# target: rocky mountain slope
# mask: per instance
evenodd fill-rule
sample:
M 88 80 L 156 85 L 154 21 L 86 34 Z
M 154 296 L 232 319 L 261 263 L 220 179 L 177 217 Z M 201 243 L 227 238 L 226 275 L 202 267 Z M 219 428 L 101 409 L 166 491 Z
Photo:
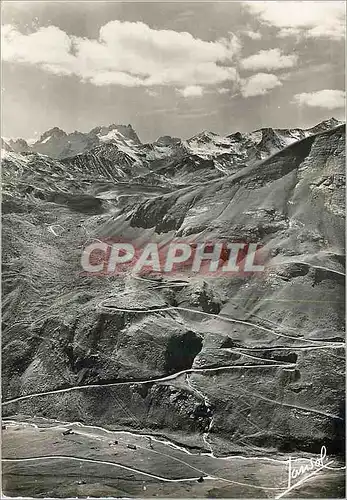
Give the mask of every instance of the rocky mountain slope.
M 235 133 L 223 138 L 206 132 L 186 141 L 163 137 L 154 143 L 142 145 L 131 127 L 94 128 L 94 133 L 70 136 L 56 129 L 48 132 L 28 151 L 18 151 L 14 144 L 7 144 L 2 164 L 4 188 L 3 201 L 3 416 L 35 416 L 163 436 L 183 446 L 215 454 L 271 455 L 288 452 L 318 453 L 323 444 L 331 455 L 342 454 L 344 423 L 344 227 L 345 127 L 329 120 L 308 131 L 265 129 L 248 134 Z M 92 277 L 81 274 L 80 255 L 87 242 L 112 236 L 132 240 L 167 242 L 179 237 L 194 244 L 205 241 L 260 242 L 268 256 L 265 271 L 260 275 L 225 277 L 199 276 L 188 271 L 180 282 L 171 277 L 104 276 Z

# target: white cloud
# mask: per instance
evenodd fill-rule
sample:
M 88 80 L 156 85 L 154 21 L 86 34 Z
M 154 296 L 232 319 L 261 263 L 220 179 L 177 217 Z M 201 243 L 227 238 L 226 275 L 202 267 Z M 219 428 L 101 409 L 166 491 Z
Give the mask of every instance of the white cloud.
M 277 35 L 280 38 L 294 37 L 297 38 L 301 35 L 301 30 L 297 28 L 289 27 L 285 28 L 281 28 Z
M 259 51 L 258 53 L 241 60 L 241 67 L 246 70 L 256 71 L 264 69 L 269 70 L 273 70 L 294 67 L 296 64 L 298 59 L 298 55 L 283 55 L 278 47 L 273 49 Z
M 281 86 L 282 84 L 278 77 L 273 74 L 263 73 L 259 73 L 252 76 L 241 81 L 241 93 L 243 97 L 248 97 L 252 96 L 263 95 L 267 93 L 272 89 L 276 87 Z
M 301 35 L 311 38 L 320 38 L 343 39 L 345 31 L 345 1 L 287 1 L 245 1 L 244 4 L 249 11 L 258 16 L 263 23 L 277 27 L 280 29 L 293 28 L 300 31 Z M 280 31 L 281 36 L 286 33 L 288 34 L 291 32 Z
M 195 85 L 191 85 L 193 86 L 188 86 L 182 89 L 178 90 L 178 94 L 179 93 L 184 97 L 201 97 L 203 94 L 203 87 Z
M 218 93 L 221 94 L 226 94 L 230 92 L 230 89 L 228 88 L 221 87 L 223 88 L 218 89 Z
M 69 65 L 73 64 L 74 58 L 71 53 L 72 45 L 72 41 L 65 32 L 54 26 L 50 26 L 46 28 L 41 28 L 37 31 L 29 35 L 21 35 L 13 26 L 7 25 L 2 26 L 2 57 L 4 61 L 20 62 L 24 63 L 28 62 L 46 67 L 58 68 L 59 66 L 69 72 Z
M 315 107 L 319 107 L 328 109 L 332 109 L 343 108 L 345 105 L 345 92 L 341 90 L 336 90 L 327 89 L 308 93 L 301 93 L 294 96 L 293 102 L 298 104 L 302 106 Z
M 241 34 L 254 40 L 259 40 L 262 38 L 262 34 L 260 32 L 256 32 L 252 30 L 245 30 L 241 31 Z
M 3 41 L 2 45 L 3 61 L 36 65 L 51 73 L 66 75 L 76 75 L 83 81 L 88 81 L 99 86 L 112 84 L 132 87 L 139 86 L 149 87 L 157 85 L 172 85 L 178 88 L 213 85 L 228 81 L 235 81 L 239 77 L 232 62 L 240 50 L 240 42 L 234 35 L 210 43 L 193 37 L 190 33 L 153 29 L 141 22 L 130 22 L 112 21 L 101 27 L 98 40 L 70 36 L 58 28 L 53 26 L 42 28 L 32 34 L 23 34 L 11 25 L 4 26 L 2 32 Z

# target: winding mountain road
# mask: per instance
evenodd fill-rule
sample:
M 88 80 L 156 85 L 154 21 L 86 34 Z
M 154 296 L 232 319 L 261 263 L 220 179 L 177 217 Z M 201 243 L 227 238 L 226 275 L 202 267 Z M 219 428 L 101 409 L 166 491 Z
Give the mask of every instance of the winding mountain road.
M 126 386 L 140 384 L 150 384 L 172 380 L 182 375 L 189 373 L 195 373 L 213 372 L 231 369 L 250 369 L 262 367 L 271 367 L 292 368 L 296 367 L 294 363 L 288 364 L 277 364 L 245 365 L 229 365 L 217 367 L 205 368 L 191 368 L 163 377 L 144 380 L 133 380 L 121 382 L 113 382 L 101 384 L 93 384 L 74 386 L 66 388 L 49 391 L 34 393 L 3 401 L 2 406 L 33 398 L 35 397 L 44 396 L 62 393 L 66 393 L 78 390 L 122 386 Z
M 86 390 L 104 387 L 109 387 L 139 384 L 147 384 L 170 381 L 184 374 L 195 373 L 203 373 L 234 369 L 249 369 L 269 367 L 294 369 L 296 365 L 293 363 L 286 364 L 280 363 L 272 364 L 250 365 L 230 365 L 214 367 L 196 368 L 191 368 L 166 376 L 153 379 L 141 380 L 135 380 L 120 382 L 113 382 L 101 384 L 96 384 L 82 385 L 48 391 L 40 392 L 20 396 L 2 402 L 2 406 L 33 398 L 80 390 Z M 112 305 L 103 304 L 110 299 L 105 299 L 97 304 L 97 308 L 122 312 L 145 314 L 159 312 L 171 311 L 175 310 L 198 314 L 233 323 L 243 324 L 272 334 L 276 336 L 317 344 L 322 347 L 322 342 L 286 335 L 254 323 L 198 310 L 176 306 L 168 306 L 156 308 L 135 309 L 129 308 L 122 308 Z M 252 394 L 252 395 L 276 404 L 296 408 L 300 410 L 323 415 L 335 419 L 342 420 L 341 417 L 317 410 L 265 398 L 259 395 Z M 324 347 L 343 347 L 343 343 L 332 342 Z
M 251 327 L 256 328 L 276 336 L 307 342 L 315 344 L 322 345 L 322 341 L 306 339 L 303 337 L 297 337 L 280 333 L 255 323 L 226 316 L 219 314 L 215 314 L 189 308 L 178 306 L 168 306 L 139 309 L 119 307 L 111 304 L 105 305 L 104 303 L 111 299 L 104 299 L 97 304 L 97 308 L 102 309 L 102 308 L 121 312 L 144 314 L 160 312 L 180 311 L 198 314 L 227 322 L 241 324 Z M 335 346 L 343 347 L 345 344 L 341 342 L 340 343 L 332 342 L 328 346 L 334 345 Z

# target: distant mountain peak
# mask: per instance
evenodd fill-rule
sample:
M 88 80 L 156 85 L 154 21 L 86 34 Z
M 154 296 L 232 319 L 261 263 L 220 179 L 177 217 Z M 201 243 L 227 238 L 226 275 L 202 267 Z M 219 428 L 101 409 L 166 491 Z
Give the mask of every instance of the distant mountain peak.
M 175 145 L 181 143 L 181 139 L 176 137 L 168 136 L 170 135 L 166 135 L 164 136 L 160 136 L 155 142 L 155 144 L 162 146 L 166 146 Z
M 17 139 L 10 139 L 8 142 L 8 144 L 12 151 L 20 153 L 30 151 L 31 148 L 30 147 L 25 139 L 19 138 Z
M 216 137 L 218 137 L 218 134 L 208 130 L 204 130 L 190 138 L 189 140 L 212 140 Z
M 95 135 L 100 138 L 108 136 L 110 140 L 117 139 L 117 137 L 130 140 L 137 144 L 142 144 L 138 136 L 133 128 L 130 124 L 126 125 L 120 124 L 114 124 L 114 123 L 107 126 L 99 126 L 92 129 L 89 133 L 89 135 Z
M 323 121 L 322 123 L 335 123 L 337 124 L 342 122 L 340 121 L 334 117 L 332 117 L 328 119 Z
M 51 138 L 55 138 L 57 139 L 68 136 L 67 135 L 66 132 L 61 129 L 58 127 L 54 127 L 50 129 L 42 134 L 38 142 L 42 142 Z
M 339 126 L 337 125 L 341 125 L 345 122 L 336 119 L 335 117 L 331 117 L 331 118 L 324 120 L 316 125 L 310 128 L 306 129 L 311 134 L 323 132 L 332 128 Z
M 331 118 L 324 120 L 313 127 L 310 129 L 318 127 L 326 128 L 326 129 L 335 127 L 343 123 L 343 122 L 335 118 L 336 117 L 331 117 Z
M 1 150 L 8 151 L 6 152 L 13 151 L 12 147 L 10 146 L 8 142 L 6 142 L 2 137 L 1 140 Z

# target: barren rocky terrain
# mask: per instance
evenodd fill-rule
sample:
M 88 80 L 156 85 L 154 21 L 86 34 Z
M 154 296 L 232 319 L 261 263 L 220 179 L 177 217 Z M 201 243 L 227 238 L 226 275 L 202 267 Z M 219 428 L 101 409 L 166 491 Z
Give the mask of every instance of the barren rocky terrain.
M 186 141 L 165 136 L 150 144 L 142 144 L 131 126 L 98 127 L 88 134 L 66 134 L 58 129 L 47 131 L 35 145 L 3 141 L 3 317 L 2 352 L 4 493 L 9 496 L 152 497 L 276 498 L 281 494 L 320 498 L 344 497 L 343 487 L 345 338 L 344 325 L 344 235 L 345 127 L 333 118 L 308 130 L 282 130 L 264 129 L 246 134 L 234 133 L 224 138 L 207 131 Z M 267 259 L 264 273 L 244 276 L 202 276 L 188 271 L 179 279 L 158 275 L 86 276 L 81 271 L 81 251 L 89 241 L 117 236 L 126 240 L 166 242 L 179 238 L 193 244 L 206 241 L 261 242 Z M 304 461 L 319 457 L 323 446 L 332 464 L 286 494 L 288 456 Z

